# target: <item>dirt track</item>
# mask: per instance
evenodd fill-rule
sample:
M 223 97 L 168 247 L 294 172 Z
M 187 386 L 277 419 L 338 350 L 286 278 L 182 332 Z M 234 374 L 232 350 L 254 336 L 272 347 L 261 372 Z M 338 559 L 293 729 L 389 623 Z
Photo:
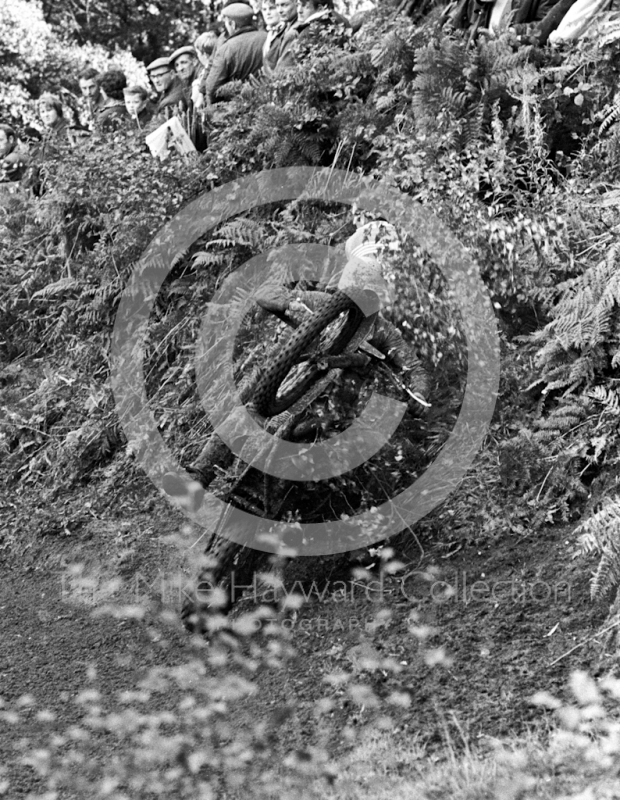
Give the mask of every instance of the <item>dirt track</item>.
M 90 608 L 66 601 L 66 587 L 59 574 L 42 574 L 36 571 L 20 574 L 4 569 L 0 573 L 0 611 L 2 615 L 0 642 L 0 696 L 11 708 L 24 694 L 34 698 L 33 707 L 22 709 L 18 725 L 0 725 L 0 764 L 9 768 L 6 777 L 11 783 L 6 797 L 19 798 L 44 788 L 32 767 L 18 765 L 21 739 L 29 738 L 29 749 L 45 746 L 49 733 L 62 731 L 79 720 L 81 709 L 75 701 L 79 692 L 85 688 L 98 689 L 104 698 L 113 698 L 119 691 L 133 688 L 148 666 L 170 662 L 171 650 L 153 641 L 144 625 L 135 621 L 119 620 L 107 616 L 93 617 Z M 180 636 L 173 646 L 177 657 L 182 657 L 189 643 L 185 637 Z M 56 720 L 42 722 L 36 715 L 43 708 L 55 714 Z M 105 750 L 98 755 L 106 759 Z
M 596 648 L 585 646 L 562 658 L 565 653 L 592 634 L 602 615 L 588 600 L 587 569 L 570 561 L 565 531 L 549 529 L 547 536 L 526 543 L 509 538 L 492 552 L 468 548 L 441 564 L 442 571 L 430 582 L 415 572 L 405 583 L 392 576 L 373 594 L 359 587 L 343 599 L 313 594 L 295 621 L 293 641 L 298 654 L 284 674 L 265 672 L 258 676 L 259 693 L 232 715 L 242 726 L 244 719 L 263 717 L 278 706 L 294 706 L 295 712 L 284 726 L 279 747 L 283 749 L 312 737 L 310 722 L 314 702 L 325 694 L 324 675 L 335 669 L 355 670 L 360 651 L 395 660 L 402 666 L 399 675 L 365 674 L 379 695 L 401 688 L 410 692 L 413 704 L 399 713 L 397 733 L 422 735 L 431 748 L 442 744 L 444 721 L 454 713 L 472 741 L 484 743 L 485 737 L 519 733 L 541 715 L 527 704 L 527 697 L 541 688 L 560 692 L 571 668 L 592 666 Z M 67 597 L 67 582 L 60 569 L 6 566 L 0 570 L 0 696 L 11 709 L 24 694 L 34 698 L 34 706 L 21 709 L 19 723 L 0 726 L 0 763 L 9 769 L 3 779 L 10 781 L 7 797 L 20 798 L 44 788 L 33 768 L 18 764 L 22 739 L 28 738 L 30 748 L 43 746 L 50 731 L 63 731 L 80 717 L 76 697 L 85 687 L 98 689 L 111 708 L 119 691 L 133 689 L 150 666 L 185 663 L 197 652 L 181 628 L 169 628 L 166 635 L 144 621 L 92 615 L 90 607 Z M 428 667 L 418 640 L 409 633 L 412 611 L 417 611 L 419 623 L 437 628 L 428 646 L 443 647 L 453 660 L 451 667 Z M 362 726 L 371 720 L 342 701 L 332 715 L 332 735 L 335 747 L 345 726 Z M 388 607 L 392 618 L 375 630 L 366 626 L 380 607 Z M 42 708 L 54 712 L 54 720 L 43 721 L 36 715 Z M 97 749 L 97 758 L 108 758 L 105 745 Z M 556 593 L 545 598 L 545 584 Z M 558 552 L 567 553 L 560 562 Z

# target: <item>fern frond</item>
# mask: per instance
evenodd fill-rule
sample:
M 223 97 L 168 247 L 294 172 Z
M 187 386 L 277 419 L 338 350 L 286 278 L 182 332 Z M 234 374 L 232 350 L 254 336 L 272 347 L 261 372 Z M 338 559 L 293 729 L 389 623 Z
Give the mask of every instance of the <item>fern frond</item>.
M 307 134 L 300 132 L 296 132 L 293 136 L 292 140 L 295 146 L 302 155 L 312 164 L 318 164 L 320 160 L 322 152 L 319 137 L 313 134 Z
M 79 281 L 73 278 L 63 278 L 53 283 L 49 284 L 44 288 L 39 290 L 32 295 L 32 299 L 36 299 L 40 298 L 44 299 L 67 292 L 83 288 L 83 284 Z
M 591 582 L 591 595 L 594 600 L 604 599 L 612 590 L 616 590 L 620 584 L 620 497 L 617 497 L 607 503 L 604 507 L 578 527 L 575 532 L 579 534 L 578 545 L 578 552 L 582 554 L 601 553 L 601 558 L 599 564 Z
M 612 125 L 620 118 L 620 98 L 616 98 L 614 102 L 609 110 L 604 117 L 599 128 L 599 135 L 603 135 L 609 128 Z
M 122 281 L 119 276 L 114 278 L 114 279 L 102 285 L 95 291 L 93 296 L 96 303 L 102 305 L 107 303 L 118 295 L 122 288 Z
M 201 267 L 221 265 L 226 257 L 220 253 L 211 253 L 203 251 L 200 251 L 193 256 L 193 263 L 195 267 Z
M 614 545 L 603 549 L 598 567 L 591 581 L 591 596 L 593 600 L 601 600 L 610 594 L 611 591 L 616 590 L 620 582 L 620 548 L 616 542 Z
M 605 33 L 600 36 L 599 41 L 599 46 L 602 48 L 615 44 L 620 41 L 620 20 L 616 19 L 607 23 Z
M 609 389 L 603 386 L 595 386 L 587 393 L 590 397 L 600 403 L 604 406 L 603 412 L 615 415 L 620 415 L 620 395 L 617 389 Z
M 265 233 L 262 225 L 255 221 L 248 218 L 237 218 L 221 226 L 217 232 L 217 237 L 208 242 L 206 247 L 217 246 L 232 247 L 240 245 L 254 248 L 258 248 L 263 241 Z
M 62 310 L 50 335 L 50 339 L 53 341 L 58 341 L 68 324 L 71 314 L 72 309 L 69 305 L 65 305 Z
M 582 275 L 560 284 L 560 296 L 552 311 L 553 318 L 544 328 L 532 337 L 532 341 L 546 342 L 537 355 L 536 360 L 548 385 L 548 391 L 570 386 L 575 387 L 594 383 L 597 374 L 606 368 L 610 359 L 618 361 L 616 355 L 620 341 L 620 273 L 617 266 L 620 256 L 620 245 L 613 244 L 610 248 L 605 258 L 585 271 Z

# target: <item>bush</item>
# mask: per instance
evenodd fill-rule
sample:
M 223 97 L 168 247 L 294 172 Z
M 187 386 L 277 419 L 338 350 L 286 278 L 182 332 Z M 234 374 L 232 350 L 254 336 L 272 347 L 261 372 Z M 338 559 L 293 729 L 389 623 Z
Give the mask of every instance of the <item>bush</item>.
M 0 117 L 10 120 L 19 126 L 23 124 L 40 124 L 36 115 L 36 108 L 32 100 L 47 91 L 65 95 L 67 102 L 71 103 L 71 94 L 79 94 L 77 75 L 85 66 L 92 66 L 102 72 L 114 68 L 121 69 L 127 76 L 129 84 L 140 83 L 147 85 L 147 76 L 144 66 L 133 58 L 129 52 L 120 49 L 112 52 L 101 45 L 88 45 L 81 47 L 70 43 L 53 31 L 45 21 L 40 6 L 36 3 L 25 0 L 16 0 L 4 6 L 0 26 L 0 47 L 7 54 L 0 66 Z

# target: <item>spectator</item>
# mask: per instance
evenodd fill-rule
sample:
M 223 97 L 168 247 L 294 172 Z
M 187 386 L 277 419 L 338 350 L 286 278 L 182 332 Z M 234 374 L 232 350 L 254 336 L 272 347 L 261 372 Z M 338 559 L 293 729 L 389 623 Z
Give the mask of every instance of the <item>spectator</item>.
M 276 6 L 278 13 L 281 22 L 288 26 L 294 25 L 297 21 L 298 13 L 297 15 L 296 0 L 276 0 Z
M 222 10 L 233 3 L 242 3 L 251 7 L 254 13 L 254 20 L 258 30 L 265 30 L 265 25 L 262 13 L 262 0 L 225 0 L 222 7 Z
M 105 102 L 95 121 L 96 127 L 103 132 L 109 132 L 119 129 L 126 114 L 124 98 L 124 90 L 127 85 L 126 77 L 121 70 L 109 70 L 100 77 L 99 87 Z
M 228 82 L 235 80 L 245 80 L 260 71 L 263 63 L 263 47 L 267 34 L 263 31 L 258 31 L 253 21 L 254 13 L 251 7 L 244 3 L 233 3 L 223 9 L 222 14 L 228 35 L 226 41 L 218 48 L 206 81 L 205 92 L 207 104 L 215 103 L 217 91 Z
M 177 78 L 186 86 L 191 86 L 199 67 L 199 62 L 195 48 L 192 46 L 184 46 L 175 51 L 169 58 L 169 64 L 176 74 Z
M 297 58 L 301 60 L 322 43 L 328 42 L 339 47 L 344 47 L 350 42 L 351 28 L 347 19 L 334 10 L 333 0 L 297 0 L 298 22 L 296 28 L 298 37 L 295 47 Z
M 185 46 L 176 50 L 169 58 L 170 67 L 175 71 L 176 79 L 182 88 L 183 102 L 182 107 L 178 110 L 182 113 L 187 113 L 188 118 L 187 121 L 188 126 L 192 127 L 193 123 L 194 111 L 192 99 L 192 86 L 200 65 L 194 46 Z
M 39 144 L 42 140 L 43 136 L 41 132 L 36 128 L 32 126 L 28 125 L 23 129 L 22 139 L 26 146 L 35 146 Z
M 249 6 L 252 10 L 254 15 L 254 8 L 250 0 L 225 0 L 222 7 L 221 16 L 223 20 L 223 10 L 229 6 L 233 4 L 243 4 Z M 228 36 L 227 32 L 225 32 L 225 36 Z
M 169 57 L 160 57 L 151 62 L 146 68 L 150 80 L 153 87 L 159 98 L 166 92 L 172 83 L 174 78 L 174 74 L 170 67 L 169 61 Z
M 100 73 L 91 66 L 82 70 L 78 75 L 78 79 L 80 90 L 82 95 L 78 104 L 79 119 L 82 126 L 92 129 L 94 125 L 95 118 L 105 105 L 105 100 L 100 91 L 99 84 Z
M 296 0 L 275 0 L 275 6 L 278 17 L 278 23 L 269 31 L 263 50 L 263 70 L 269 78 L 278 70 L 282 70 L 294 64 L 293 43 L 297 37 L 296 26 L 298 19 Z
M 161 57 L 147 65 L 147 72 L 154 88 L 157 93 L 157 103 L 155 113 L 160 118 L 168 119 L 178 110 L 183 110 L 186 104 L 182 85 L 171 69 L 168 57 Z
M 219 23 L 215 23 L 197 38 L 194 44 L 198 58 L 201 64 L 203 69 L 207 69 L 211 63 L 220 41 L 223 41 L 222 34 L 225 30 Z
M 266 29 L 266 24 L 263 13 L 263 0 L 250 0 L 250 3 L 253 9 L 254 13 L 255 22 L 258 30 L 265 31 Z
M 201 66 L 198 71 L 192 85 L 192 92 L 191 96 L 194 107 L 198 109 L 204 105 L 204 96 L 203 92 L 207 77 L 213 58 L 218 46 L 222 30 L 218 25 L 214 25 L 196 39 L 194 46 Z
M 7 183 L 19 181 L 23 177 L 28 167 L 29 159 L 27 147 L 19 140 L 15 131 L 11 126 L 4 124 L 0 124 L 0 183 Z
M 44 145 L 48 142 L 59 140 L 64 137 L 68 138 L 69 123 L 65 117 L 61 100 L 57 96 L 50 93 L 45 93 L 40 98 L 38 102 L 38 107 L 39 115 L 45 129 L 43 140 Z
M 558 25 L 575 0 L 503 0 L 460 0 L 455 10 L 451 13 L 449 20 L 456 29 L 470 29 L 470 39 L 476 36 L 478 30 L 489 30 L 496 32 L 511 25 L 520 34 L 530 33 L 537 36 L 540 44 L 545 44 L 550 34 Z
M 262 7 L 262 12 L 266 27 L 268 33 L 279 26 L 280 20 L 276 4 L 276 0 L 264 0 Z
M 196 149 L 201 153 L 206 147 L 207 143 L 198 113 L 193 101 L 193 84 L 199 70 L 200 65 L 195 48 L 191 46 L 184 46 L 173 53 L 169 58 L 169 62 L 176 72 L 176 77 L 182 87 L 184 103 L 178 112 L 184 116 L 184 125 Z M 199 107 L 203 104 L 199 103 Z
M 85 132 L 76 130 L 69 122 L 65 115 L 65 111 L 62 102 L 58 96 L 50 93 L 44 93 L 39 99 L 37 105 L 39 116 L 44 127 L 40 143 L 32 152 L 37 157 L 55 156 L 58 152 L 57 145 L 63 142 L 67 142 L 74 147 L 77 140 Z
M 155 109 L 150 101 L 148 93 L 142 86 L 127 86 L 123 91 L 126 113 L 136 126 L 141 130 L 150 121 L 154 114 Z
M 230 5 L 240 3 L 248 6 L 252 9 L 254 22 L 258 30 L 265 30 L 266 27 L 264 21 L 261 10 L 262 6 L 261 0 L 234 0 L 224 0 L 220 14 L 220 21 L 224 20 L 223 10 Z M 229 35 L 225 28 L 221 37 L 221 42 L 225 41 L 229 36 Z

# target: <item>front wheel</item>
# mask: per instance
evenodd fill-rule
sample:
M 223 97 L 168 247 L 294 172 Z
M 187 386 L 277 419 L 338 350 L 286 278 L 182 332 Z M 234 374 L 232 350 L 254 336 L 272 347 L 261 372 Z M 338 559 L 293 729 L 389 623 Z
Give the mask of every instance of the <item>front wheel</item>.
M 338 291 L 327 300 L 320 310 L 308 318 L 291 334 L 280 351 L 273 356 L 255 387 L 252 400 L 257 413 L 264 417 L 273 417 L 289 409 L 325 374 L 326 370 L 307 358 L 308 351 L 327 356 L 341 354 L 355 337 L 367 317 L 346 293 Z M 334 331 L 328 330 L 333 323 L 337 323 Z

